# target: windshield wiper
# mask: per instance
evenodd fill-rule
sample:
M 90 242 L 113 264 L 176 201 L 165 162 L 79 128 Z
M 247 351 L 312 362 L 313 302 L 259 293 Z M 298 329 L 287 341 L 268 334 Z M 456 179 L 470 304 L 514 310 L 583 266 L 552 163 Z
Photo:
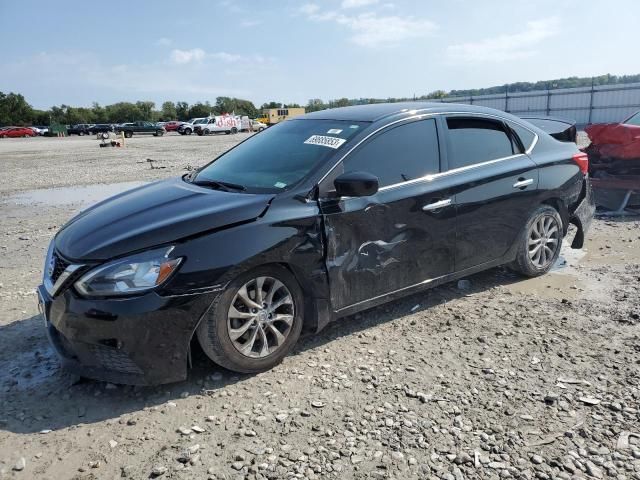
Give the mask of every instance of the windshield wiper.
M 209 187 L 226 191 L 230 191 L 234 190 L 239 191 L 245 191 L 246 187 L 242 185 L 233 183 L 216 180 L 203 179 L 199 180 L 197 178 L 191 182 L 196 185 L 205 187 Z

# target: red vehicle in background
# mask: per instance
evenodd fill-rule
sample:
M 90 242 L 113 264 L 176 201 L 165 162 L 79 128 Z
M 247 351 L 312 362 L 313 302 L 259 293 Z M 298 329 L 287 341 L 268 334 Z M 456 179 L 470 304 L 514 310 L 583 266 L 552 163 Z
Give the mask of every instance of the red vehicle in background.
M 10 138 L 27 137 L 34 137 L 38 135 L 33 129 L 26 127 L 11 127 L 0 131 L 0 138 L 4 138 L 6 137 Z
M 177 121 L 170 121 L 165 123 L 164 122 L 164 127 L 167 132 L 173 131 L 177 131 L 180 125 L 185 122 Z

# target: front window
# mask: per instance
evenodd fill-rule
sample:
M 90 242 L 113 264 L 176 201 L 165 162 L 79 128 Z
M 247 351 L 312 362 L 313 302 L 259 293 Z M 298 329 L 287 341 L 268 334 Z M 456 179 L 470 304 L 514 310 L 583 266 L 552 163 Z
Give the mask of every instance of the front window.
M 192 181 L 196 183 L 210 181 L 223 182 L 240 185 L 248 192 L 277 192 L 287 189 L 305 177 L 318 165 L 327 160 L 339 150 L 343 150 L 348 141 L 367 126 L 368 122 L 361 122 L 326 120 L 290 120 L 272 127 L 257 135 L 251 137 L 236 147 L 217 158 L 214 162 L 203 168 Z
M 640 112 L 637 112 L 637 113 L 633 115 L 625 121 L 623 123 L 627 124 L 632 125 L 640 126 Z

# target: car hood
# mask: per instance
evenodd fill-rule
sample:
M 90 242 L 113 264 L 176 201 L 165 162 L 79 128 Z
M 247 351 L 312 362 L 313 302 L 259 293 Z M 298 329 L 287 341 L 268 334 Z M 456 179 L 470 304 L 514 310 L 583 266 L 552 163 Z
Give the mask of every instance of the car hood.
M 100 261 L 123 255 L 235 224 L 254 220 L 263 213 L 274 196 L 273 194 L 246 194 L 207 189 L 186 182 L 179 177 L 145 185 L 125 192 L 103 201 L 82 212 L 66 224 L 57 235 L 55 241 L 56 250 L 64 257 L 72 261 Z

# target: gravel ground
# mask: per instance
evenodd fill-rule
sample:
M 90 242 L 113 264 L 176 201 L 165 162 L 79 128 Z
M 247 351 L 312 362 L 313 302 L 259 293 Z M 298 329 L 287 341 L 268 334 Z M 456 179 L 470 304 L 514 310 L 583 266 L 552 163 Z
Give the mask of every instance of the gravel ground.
M 594 221 L 585 250 L 565 250 L 556 270 L 543 278 L 524 280 L 503 269 L 496 269 L 338 321 L 316 336 L 304 338 L 279 367 L 260 375 L 240 376 L 216 367 L 197 351 L 188 381 L 154 388 L 134 388 L 78 379 L 60 370 L 37 313 L 34 287 L 39 283 L 45 247 L 53 234 L 91 195 L 105 193 L 99 188 L 26 192 L 33 189 L 149 180 L 180 174 L 187 166 L 200 165 L 244 136 L 184 137 L 169 135 L 162 138 L 133 138 L 124 149 L 100 149 L 93 138 L 0 140 L 0 162 L 5 173 L 0 189 L 0 442 L 0 478 L 41 479 L 109 479 L 122 478 L 221 479 L 348 478 L 441 479 L 640 479 L 640 264 L 640 220 L 636 217 Z M 151 170 L 147 158 L 162 168 Z

